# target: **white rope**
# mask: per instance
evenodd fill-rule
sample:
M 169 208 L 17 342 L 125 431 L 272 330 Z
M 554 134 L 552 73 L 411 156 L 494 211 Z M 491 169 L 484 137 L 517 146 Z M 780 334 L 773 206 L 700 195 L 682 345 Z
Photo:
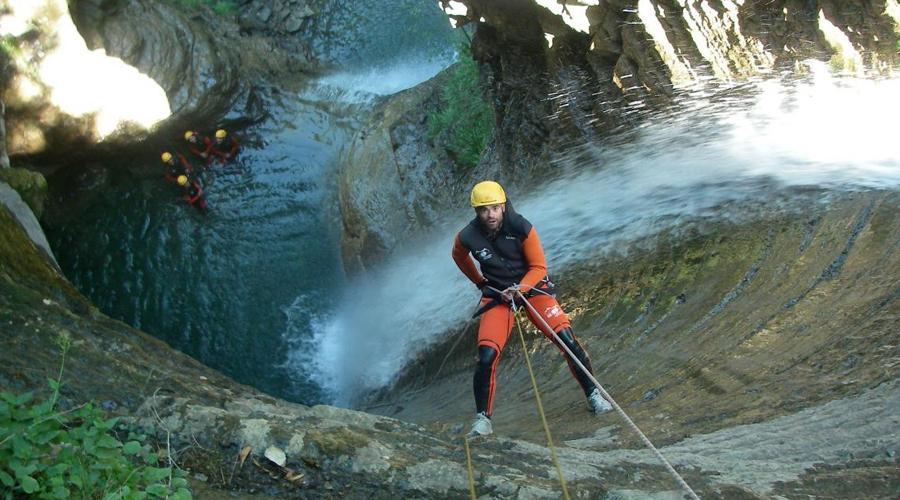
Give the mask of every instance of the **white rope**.
M 560 345 L 579 368 L 593 383 L 605 399 L 611 403 L 614 408 L 649 449 L 651 449 L 682 488 L 689 494 L 692 499 L 700 500 L 698 496 L 661 453 L 636 425 L 619 405 L 607 392 L 590 372 L 550 327 L 544 319 L 519 290 L 515 288 L 515 292 L 541 324 L 542 330 Z M 497 292 L 503 293 L 495 288 L 489 287 Z M 537 290 L 542 293 L 547 293 Z

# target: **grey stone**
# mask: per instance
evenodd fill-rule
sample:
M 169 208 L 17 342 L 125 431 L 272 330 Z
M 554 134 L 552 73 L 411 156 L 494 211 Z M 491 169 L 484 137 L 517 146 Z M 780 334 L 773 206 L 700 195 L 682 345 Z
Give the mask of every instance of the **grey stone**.
M 264 23 L 268 22 L 272 14 L 272 9 L 267 6 L 262 6 L 257 12 L 257 17 L 260 21 Z
M 32 211 L 24 202 L 17 192 L 4 182 L 0 182 L 0 202 L 11 214 L 26 232 L 31 240 L 42 252 L 47 259 L 58 269 L 60 269 L 45 234 L 37 219 Z

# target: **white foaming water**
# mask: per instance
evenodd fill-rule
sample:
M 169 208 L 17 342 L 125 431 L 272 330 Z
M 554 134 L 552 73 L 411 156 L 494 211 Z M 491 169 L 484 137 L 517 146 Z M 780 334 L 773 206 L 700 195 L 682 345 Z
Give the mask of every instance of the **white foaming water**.
M 579 261 L 626 250 L 635 241 L 696 218 L 745 218 L 753 216 L 740 211 L 749 204 L 761 207 L 791 186 L 812 186 L 829 190 L 896 189 L 900 184 L 900 155 L 891 121 L 900 115 L 900 80 L 833 79 L 822 73 L 806 82 L 791 85 L 763 82 L 742 92 L 752 97 L 695 96 L 676 116 L 651 119 L 623 145 L 606 148 L 587 146 L 554 162 L 560 176 L 527 194 L 509 193 L 519 212 L 533 222 L 541 237 L 552 273 Z M 404 249 L 380 266 L 380 270 L 355 282 L 347 289 L 337 314 L 322 321 L 302 359 L 310 361 L 314 379 L 332 395 L 334 404 L 351 405 L 367 392 L 391 383 L 405 364 L 453 329 L 461 326 L 475 309 L 478 293 L 456 268 L 450 256 L 451 240 L 471 215 L 462 209 L 447 217 L 452 226 L 417 239 L 426 243 Z
M 455 61 L 456 57 L 455 53 L 448 53 L 444 57 L 434 58 L 426 61 L 418 60 L 413 60 L 402 62 L 396 62 L 386 66 L 365 68 L 355 71 L 346 71 L 329 75 L 319 80 L 319 84 L 341 89 L 346 92 L 341 96 L 341 100 L 353 102 L 366 102 L 377 96 L 391 95 L 419 84 L 431 78 Z

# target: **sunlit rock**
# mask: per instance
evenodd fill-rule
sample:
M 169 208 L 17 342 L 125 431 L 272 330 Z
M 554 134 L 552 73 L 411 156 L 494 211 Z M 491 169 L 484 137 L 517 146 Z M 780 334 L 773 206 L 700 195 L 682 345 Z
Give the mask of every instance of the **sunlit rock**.
M 15 152 L 33 152 L 45 147 L 41 132 L 52 120 L 65 120 L 62 115 L 67 115 L 77 119 L 89 119 L 93 124 L 89 134 L 101 140 L 126 123 L 147 129 L 171 114 L 167 97 L 157 83 L 117 58 L 108 57 L 102 49 L 90 51 L 72 22 L 66 3 L 61 0 L 49 0 L 45 2 L 15 0 L 10 3 L 11 12 L 0 20 L 0 26 L 6 36 L 22 36 L 33 31 L 39 38 L 38 43 L 23 44 L 14 61 L 21 70 L 12 84 L 19 106 L 42 106 L 38 101 L 44 100 L 56 110 L 58 114 L 45 108 L 37 125 L 21 129 Z

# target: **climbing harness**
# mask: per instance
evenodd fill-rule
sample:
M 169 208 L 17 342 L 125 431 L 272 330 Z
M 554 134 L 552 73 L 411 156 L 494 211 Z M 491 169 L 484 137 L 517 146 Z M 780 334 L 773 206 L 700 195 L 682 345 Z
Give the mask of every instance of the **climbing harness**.
M 618 404 L 601 385 L 550 327 L 536 309 L 530 304 L 522 293 L 518 289 L 514 289 L 514 293 L 522 300 L 533 316 L 539 320 L 541 329 L 561 347 L 578 367 L 587 376 L 602 395 L 615 409 L 648 448 L 652 450 L 676 481 L 689 495 L 692 499 L 700 500 L 698 496 L 668 461 L 636 425 Z M 550 437 L 546 423 L 532 372 L 523 337 L 522 338 L 523 348 L 528 366 L 529 372 L 535 385 L 535 394 L 549 441 Z M 551 443 L 551 452 L 555 460 L 555 451 Z M 515 301 L 511 305 L 515 312 Z M 568 496 L 564 486 L 564 495 Z M 502 294 L 500 290 L 493 290 Z M 521 325 L 519 329 L 521 337 Z

